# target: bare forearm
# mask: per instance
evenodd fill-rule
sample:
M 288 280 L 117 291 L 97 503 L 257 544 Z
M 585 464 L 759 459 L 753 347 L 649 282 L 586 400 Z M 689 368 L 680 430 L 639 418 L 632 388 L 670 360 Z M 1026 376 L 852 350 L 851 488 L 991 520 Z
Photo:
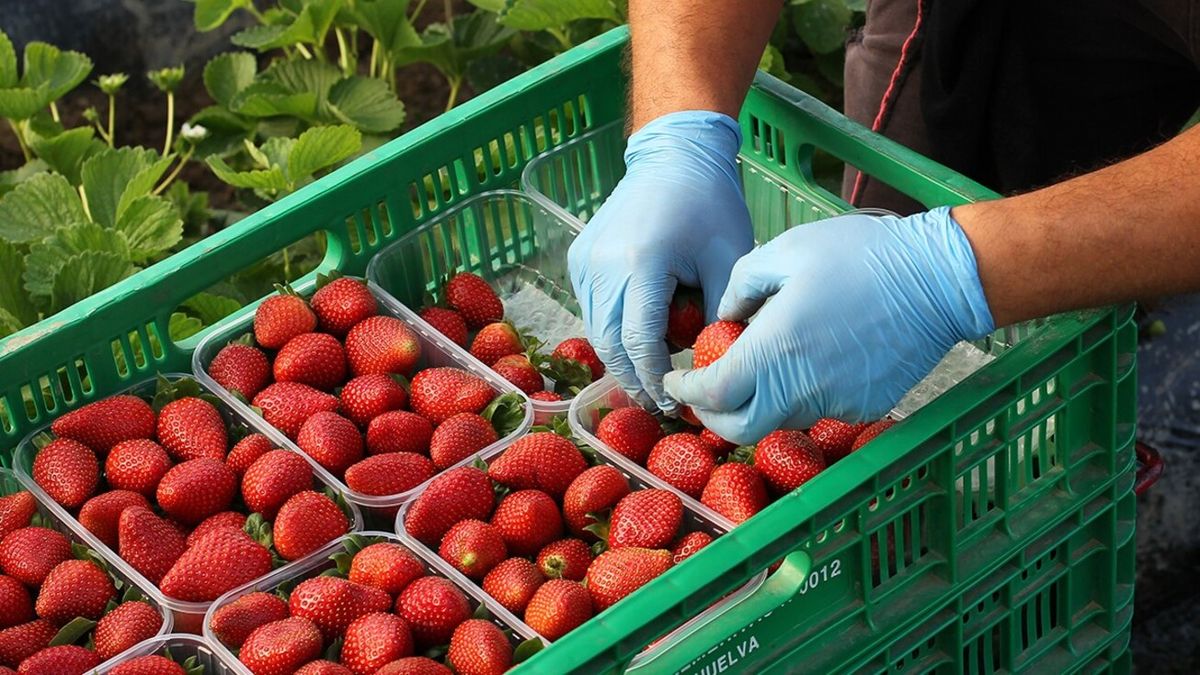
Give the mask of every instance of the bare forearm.
M 997 326 L 1059 312 L 1200 290 L 1200 128 L 1196 128 L 1146 153 L 1095 172 L 1024 195 L 954 208 L 953 214 L 966 233 L 975 252 L 984 289 Z
M 708 110 L 736 117 L 752 80 L 763 50 L 782 9 L 782 0 L 719 0 L 715 2 L 697 2 L 693 0 L 629 0 L 632 59 L 632 78 L 630 132 L 635 131 L 646 123 L 665 114 L 686 110 Z

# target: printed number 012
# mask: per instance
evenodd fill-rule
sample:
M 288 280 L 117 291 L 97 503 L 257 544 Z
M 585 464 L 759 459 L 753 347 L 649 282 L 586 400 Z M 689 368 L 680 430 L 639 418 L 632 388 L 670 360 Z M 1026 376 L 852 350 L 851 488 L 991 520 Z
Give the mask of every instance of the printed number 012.
M 834 560 L 811 572 L 808 576 L 801 584 L 799 590 L 800 595 L 806 594 L 809 590 L 817 588 L 821 583 L 826 582 L 835 577 L 840 576 L 841 572 L 841 562 L 839 558 Z

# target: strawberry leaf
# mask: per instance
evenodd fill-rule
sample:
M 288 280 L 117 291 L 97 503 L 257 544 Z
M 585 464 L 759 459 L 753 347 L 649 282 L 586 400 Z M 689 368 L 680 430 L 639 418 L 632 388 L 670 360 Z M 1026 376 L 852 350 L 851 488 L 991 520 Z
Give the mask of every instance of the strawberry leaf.
M 338 270 L 334 269 L 326 273 L 318 273 L 316 276 L 316 289 L 320 289 L 342 276 Z
M 75 644 L 79 640 L 96 626 L 96 621 L 83 617 L 77 617 L 63 626 L 50 642 L 48 646 L 59 646 Z
M 591 547 L 592 551 L 593 557 L 597 557 L 608 550 L 607 542 L 601 539 L 600 541 L 594 542 Z M 586 580 L 584 584 L 586 587 Z
M 608 414 L 612 412 L 613 408 L 605 407 L 601 407 L 595 410 L 597 423 L 603 420 Z
M 544 648 L 542 641 L 536 638 L 530 638 L 520 643 L 514 651 L 512 661 L 514 665 L 525 661 Z
M 330 661 L 337 663 L 340 662 L 340 656 L 344 638 L 338 637 L 331 643 L 324 653 L 324 657 Z
M 181 664 L 187 674 L 188 675 L 202 675 L 205 671 L 204 665 L 200 663 L 197 656 L 191 656 Z
M 752 445 L 736 447 L 729 455 L 727 461 L 749 464 L 753 464 L 756 447 Z
M 247 333 L 236 339 L 230 342 L 229 344 L 238 344 L 246 346 L 255 347 L 256 344 L 252 333 Z
M 265 520 L 260 513 L 253 513 L 247 519 L 243 529 L 249 536 L 265 548 L 273 551 L 273 538 L 271 524 Z
M 563 395 L 572 393 L 572 387 L 581 389 L 592 383 L 592 376 L 590 368 L 582 362 L 575 359 L 552 355 L 543 364 L 540 369 L 544 375 L 555 382 L 555 391 Z
M 605 509 L 598 512 L 588 512 L 586 515 L 596 521 L 584 527 L 583 529 L 597 536 L 603 543 L 608 540 L 610 529 L 611 509 Z
M 39 512 L 35 512 L 30 521 L 30 526 L 40 527 L 50 529 L 54 529 L 55 523 L 48 517 Z
M 521 394 L 514 392 L 509 392 L 494 399 L 481 413 L 484 418 L 489 420 L 499 436 L 504 437 L 510 434 L 518 428 L 525 419 L 525 399 Z
M 475 460 L 471 464 L 471 466 L 482 471 L 487 472 L 489 468 L 488 464 L 480 457 L 476 456 Z
M 325 576 L 331 576 L 344 577 L 348 575 L 354 555 L 345 551 L 332 554 L 329 558 L 334 562 L 336 567 L 321 573 Z
M 428 648 L 424 654 L 427 658 L 439 661 L 448 653 L 448 645 L 440 645 Z
M 45 432 L 41 432 L 34 437 L 33 440 L 34 445 L 40 450 L 53 441 L 53 437 L 49 434 Z
M 482 603 L 477 606 L 471 618 L 491 621 L 493 615 L 485 604 Z

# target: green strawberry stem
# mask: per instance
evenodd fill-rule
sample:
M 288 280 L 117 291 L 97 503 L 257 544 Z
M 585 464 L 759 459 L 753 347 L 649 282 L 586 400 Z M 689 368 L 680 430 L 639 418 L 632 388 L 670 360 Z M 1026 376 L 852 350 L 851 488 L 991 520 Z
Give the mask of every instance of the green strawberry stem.
M 50 642 L 48 646 L 55 646 L 72 645 L 79 641 L 82 637 L 90 632 L 96 625 L 96 621 L 83 617 L 77 617 L 63 626 Z
M 331 643 L 324 653 L 324 657 L 328 660 L 336 663 L 340 662 L 340 656 L 344 638 L 338 637 Z
M 520 643 L 514 651 L 512 660 L 514 664 L 522 663 L 544 648 L 542 641 L 536 638 L 530 638 Z
M 494 617 L 485 604 L 480 603 L 476 608 L 472 616 L 473 619 L 490 620 Z
M 343 276 L 338 269 L 333 269 L 326 272 L 316 274 L 316 288 L 319 289 Z
M 524 420 L 525 414 L 525 401 L 522 395 L 515 392 L 509 392 L 494 399 L 484 409 L 481 414 L 485 419 L 489 420 L 499 436 L 504 437 L 516 430 Z
M 728 462 L 736 462 L 748 464 L 753 464 L 756 447 L 752 445 L 746 445 L 735 448 L 729 455 L 727 459 Z

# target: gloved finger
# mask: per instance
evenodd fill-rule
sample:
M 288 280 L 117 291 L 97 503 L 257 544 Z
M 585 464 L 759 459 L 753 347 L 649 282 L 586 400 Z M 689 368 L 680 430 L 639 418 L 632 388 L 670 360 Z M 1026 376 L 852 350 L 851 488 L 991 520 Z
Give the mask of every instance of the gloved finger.
M 665 275 L 642 275 L 632 278 L 626 287 L 624 297 L 624 314 L 621 332 L 621 339 L 625 352 L 632 363 L 642 388 L 664 413 L 673 414 L 677 407 L 676 402 L 664 393 L 662 377 L 671 370 L 670 353 L 665 339 L 669 306 L 676 285 L 675 278 Z
M 645 406 L 649 402 L 634 368 L 621 342 L 621 328 L 623 305 L 621 301 L 624 291 L 623 285 L 609 287 L 603 278 L 595 277 L 577 285 L 585 288 L 586 294 L 579 294 L 586 336 L 606 368 L 606 373 L 612 376 L 627 394 Z
M 706 323 L 712 323 L 718 319 L 720 303 L 729 285 L 732 273 L 743 251 L 738 247 L 722 244 L 707 255 L 705 263 L 700 271 L 700 286 L 703 292 L 705 311 Z
M 716 411 L 732 411 L 744 405 L 754 393 L 756 384 L 753 372 L 728 359 L 727 355 L 709 366 L 690 370 L 678 370 L 667 373 L 663 381 L 666 392 L 678 402 L 692 407 Z
M 777 262 L 768 260 L 763 248 L 759 248 L 744 256 L 734 265 L 728 284 L 719 304 L 717 312 L 718 317 L 723 320 L 739 321 L 748 319 L 764 304 L 767 299 L 779 291 L 786 278 L 786 270 L 781 268 Z
M 693 413 L 705 427 L 722 438 L 739 445 L 747 445 L 756 443 L 779 426 L 775 418 L 765 416 L 757 411 L 754 403 L 748 402 L 744 405 L 731 411 L 719 411 L 692 407 Z

